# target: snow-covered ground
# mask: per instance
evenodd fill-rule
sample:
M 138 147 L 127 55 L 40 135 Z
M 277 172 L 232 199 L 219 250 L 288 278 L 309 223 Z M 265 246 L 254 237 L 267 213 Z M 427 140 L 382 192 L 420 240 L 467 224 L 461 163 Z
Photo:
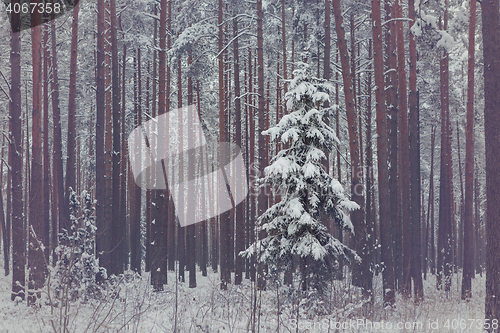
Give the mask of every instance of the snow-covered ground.
M 357 290 L 351 287 L 344 281 L 336 281 L 330 296 L 331 314 L 326 316 L 308 316 L 302 311 L 297 322 L 296 302 L 282 287 L 277 294 L 277 289 L 271 285 L 263 293 L 255 292 L 254 284 L 245 279 L 241 286 L 230 285 L 227 291 L 220 291 L 218 274 L 210 272 L 206 278 L 197 273 L 198 287 L 190 290 L 185 283 L 175 284 L 174 273 L 168 275 L 168 283 L 163 292 L 153 292 L 149 282 L 149 274 L 123 279 L 115 289 L 109 290 L 103 300 L 84 303 L 78 302 L 72 303 L 67 315 L 59 308 L 48 305 L 47 292 L 43 293 L 41 308 L 28 307 L 25 303 L 18 303 L 10 301 L 11 276 L 1 276 L 0 281 L 0 333 L 43 332 L 59 332 L 58 327 L 61 319 L 68 318 L 67 332 L 174 332 L 175 327 L 180 332 L 252 332 L 252 322 L 255 322 L 255 332 L 277 332 L 279 323 L 279 332 L 480 332 L 484 317 L 485 275 L 473 279 L 473 298 L 467 302 L 460 299 L 460 276 L 454 275 L 451 294 L 436 290 L 434 276 L 424 281 L 425 299 L 416 306 L 411 299 L 404 299 L 398 295 L 396 305 L 391 308 L 382 308 L 381 275 L 375 277 L 375 301 L 372 307 L 363 303 Z M 256 308 L 252 308 L 252 299 L 256 300 Z M 254 309 L 256 316 L 254 321 L 251 316 Z

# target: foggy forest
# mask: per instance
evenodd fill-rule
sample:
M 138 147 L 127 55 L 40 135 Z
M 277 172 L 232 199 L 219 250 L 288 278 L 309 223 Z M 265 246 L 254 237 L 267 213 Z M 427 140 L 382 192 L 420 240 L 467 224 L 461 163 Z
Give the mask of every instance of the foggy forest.
M 499 329 L 500 303 L 500 0 L 251 0 L 4 0 L 0 7 L 0 158 L 0 267 L 0 332 L 493 332 Z

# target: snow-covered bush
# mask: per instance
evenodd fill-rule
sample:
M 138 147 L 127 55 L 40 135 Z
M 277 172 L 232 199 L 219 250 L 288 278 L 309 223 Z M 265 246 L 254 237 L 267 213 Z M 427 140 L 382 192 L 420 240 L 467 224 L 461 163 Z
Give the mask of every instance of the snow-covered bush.
M 58 235 L 59 239 L 59 245 L 55 250 L 58 259 L 52 272 L 53 278 L 53 288 L 56 298 L 64 304 L 66 301 L 73 301 L 79 298 L 83 301 L 100 296 L 100 287 L 96 282 L 96 277 L 99 275 L 106 279 L 106 272 L 105 268 L 99 266 L 99 261 L 95 254 L 94 247 L 96 228 L 94 221 L 93 210 L 94 212 L 93 202 L 89 194 L 85 192 L 82 193 L 83 200 L 70 188 L 70 195 L 69 199 L 71 227 L 69 231 L 65 229 Z
M 290 83 L 290 91 L 286 93 L 287 107 L 292 111 L 283 117 L 276 126 L 262 133 L 270 136 L 273 141 L 281 141 L 284 147 L 272 158 L 270 166 L 265 168 L 265 177 L 261 180 L 264 186 L 269 185 L 281 196 L 281 201 L 275 204 L 259 217 L 257 223 L 257 232 L 266 231 L 266 236 L 253 244 L 242 254 L 248 257 L 255 256 L 257 261 L 269 264 L 272 271 L 279 272 L 292 269 L 294 255 L 300 259 L 301 283 L 302 289 L 312 293 L 322 294 L 322 290 L 337 268 L 339 259 L 360 260 L 355 252 L 343 244 L 328 232 L 322 220 L 327 217 L 332 219 L 340 230 L 353 232 L 353 227 L 349 217 L 349 211 L 360 208 L 357 204 L 347 198 L 340 183 L 324 170 L 323 161 L 326 157 L 325 152 L 332 150 L 338 141 L 333 129 L 322 120 L 326 112 L 322 107 L 329 98 L 332 87 L 325 80 L 311 77 L 307 65 L 303 64 L 301 69 L 294 71 L 294 78 Z

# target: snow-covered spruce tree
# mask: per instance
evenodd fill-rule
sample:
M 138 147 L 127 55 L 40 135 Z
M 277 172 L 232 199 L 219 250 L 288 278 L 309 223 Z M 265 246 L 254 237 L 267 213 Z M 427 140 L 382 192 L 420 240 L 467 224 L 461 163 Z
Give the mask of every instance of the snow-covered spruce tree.
M 281 197 L 281 201 L 275 204 L 257 219 L 257 232 L 266 231 L 266 237 L 255 242 L 241 254 L 247 257 L 255 256 L 257 261 L 267 263 L 272 271 L 279 273 L 291 268 L 294 255 L 301 259 L 301 282 L 302 290 L 316 289 L 321 295 L 325 282 L 330 280 L 341 258 L 349 260 L 360 260 L 356 253 L 327 232 L 326 226 L 322 224 L 321 217 L 325 214 L 332 218 L 339 229 L 354 232 L 348 212 L 360 208 L 357 204 L 347 198 L 340 183 L 325 171 L 322 162 L 326 157 L 325 152 L 329 152 L 339 142 L 333 130 L 322 119 L 325 113 L 321 106 L 328 100 L 332 87 L 325 80 L 313 77 L 309 73 L 307 65 L 303 64 L 301 69 L 294 71 L 294 78 L 290 83 L 290 90 L 286 94 L 287 106 L 292 112 L 281 119 L 277 125 L 262 133 L 270 136 L 273 141 L 281 140 L 285 147 L 272 158 L 270 166 L 266 167 L 264 178 L 260 180 L 264 186 L 269 184 Z
M 61 302 L 63 307 L 68 306 L 68 301 L 73 301 L 81 297 L 83 301 L 100 296 L 100 287 L 96 282 L 96 276 L 101 275 L 106 278 L 106 269 L 99 266 L 99 260 L 96 256 L 94 250 L 95 237 L 96 231 L 93 202 L 89 194 L 85 192 L 82 193 L 83 201 L 70 187 L 70 195 L 69 200 L 70 210 L 71 230 L 64 229 L 62 233 L 59 233 L 59 244 L 56 250 L 58 260 L 53 270 L 54 280 L 52 285 L 55 291 L 56 298 Z

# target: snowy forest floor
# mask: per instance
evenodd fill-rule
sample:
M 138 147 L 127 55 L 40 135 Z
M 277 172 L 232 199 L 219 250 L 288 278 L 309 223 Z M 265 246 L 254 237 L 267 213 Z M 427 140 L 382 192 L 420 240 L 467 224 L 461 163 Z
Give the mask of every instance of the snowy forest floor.
M 153 292 L 149 282 L 150 276 L 147 272 L 140 277 L 129 275 L 111 288 L 101 300 L 92 300 L 85 303 L 78 301 L 72 303 L 67 315 L 69 332 L 174 332 L 174 326 L 180 332 L 252 332 L 252 301 L 254 285 L 245 278 L 240 286 L 230 285 L 227 291 L 220 291 L 219 274 L 211 273 L 204 277 L 197 273 L 198 288 L 188 289 L 186 283 L 178 283 L 177 288 L 177 323 L 176 319 L 176 286 L 173 272 L 169 272 L 168 281 L 163 292 Z M 435 289 L 435 277 L 429 275 L 424 282 L 424 300 L 416 306 L 412 299 L 403 299 L 399 294 L 394 307 L 384 309 L 382 305 L 382 282 L 380 273 L 374 278 L 375 302 L 371 309 L 364 306 L 357 289 L 349 286 L 346 280 L 335 282 L 330 296 L 331 314 L 308 316 L 303 310 L 297 323 L 296 301 L 284 288 L 280 288 L 280 303 L 279 332 L 482 332 L 477 328 L 484 321 L 485 276 L 473 278 L 473 297 L 469 302 L 460 299 L 461 274 L 454 274 L 452 288 L 449 294 Z M 46 293 L 42 293 L 42 306 L 38 308 L 28 307 L 25 302 L 16 304 L 10 300 L 10 295 L 12 276 L 1 276 L 0 281 L 0 333 L 43 332 L 54 332 L 59 320 L 65 317 L 60 308 L 50 307 Z M 278 315 L 277 288 L 269 284 L 267 290 L 256 294 L 257 308 L 262 305 L 257 314 L 255 332 L 278 332 Z

